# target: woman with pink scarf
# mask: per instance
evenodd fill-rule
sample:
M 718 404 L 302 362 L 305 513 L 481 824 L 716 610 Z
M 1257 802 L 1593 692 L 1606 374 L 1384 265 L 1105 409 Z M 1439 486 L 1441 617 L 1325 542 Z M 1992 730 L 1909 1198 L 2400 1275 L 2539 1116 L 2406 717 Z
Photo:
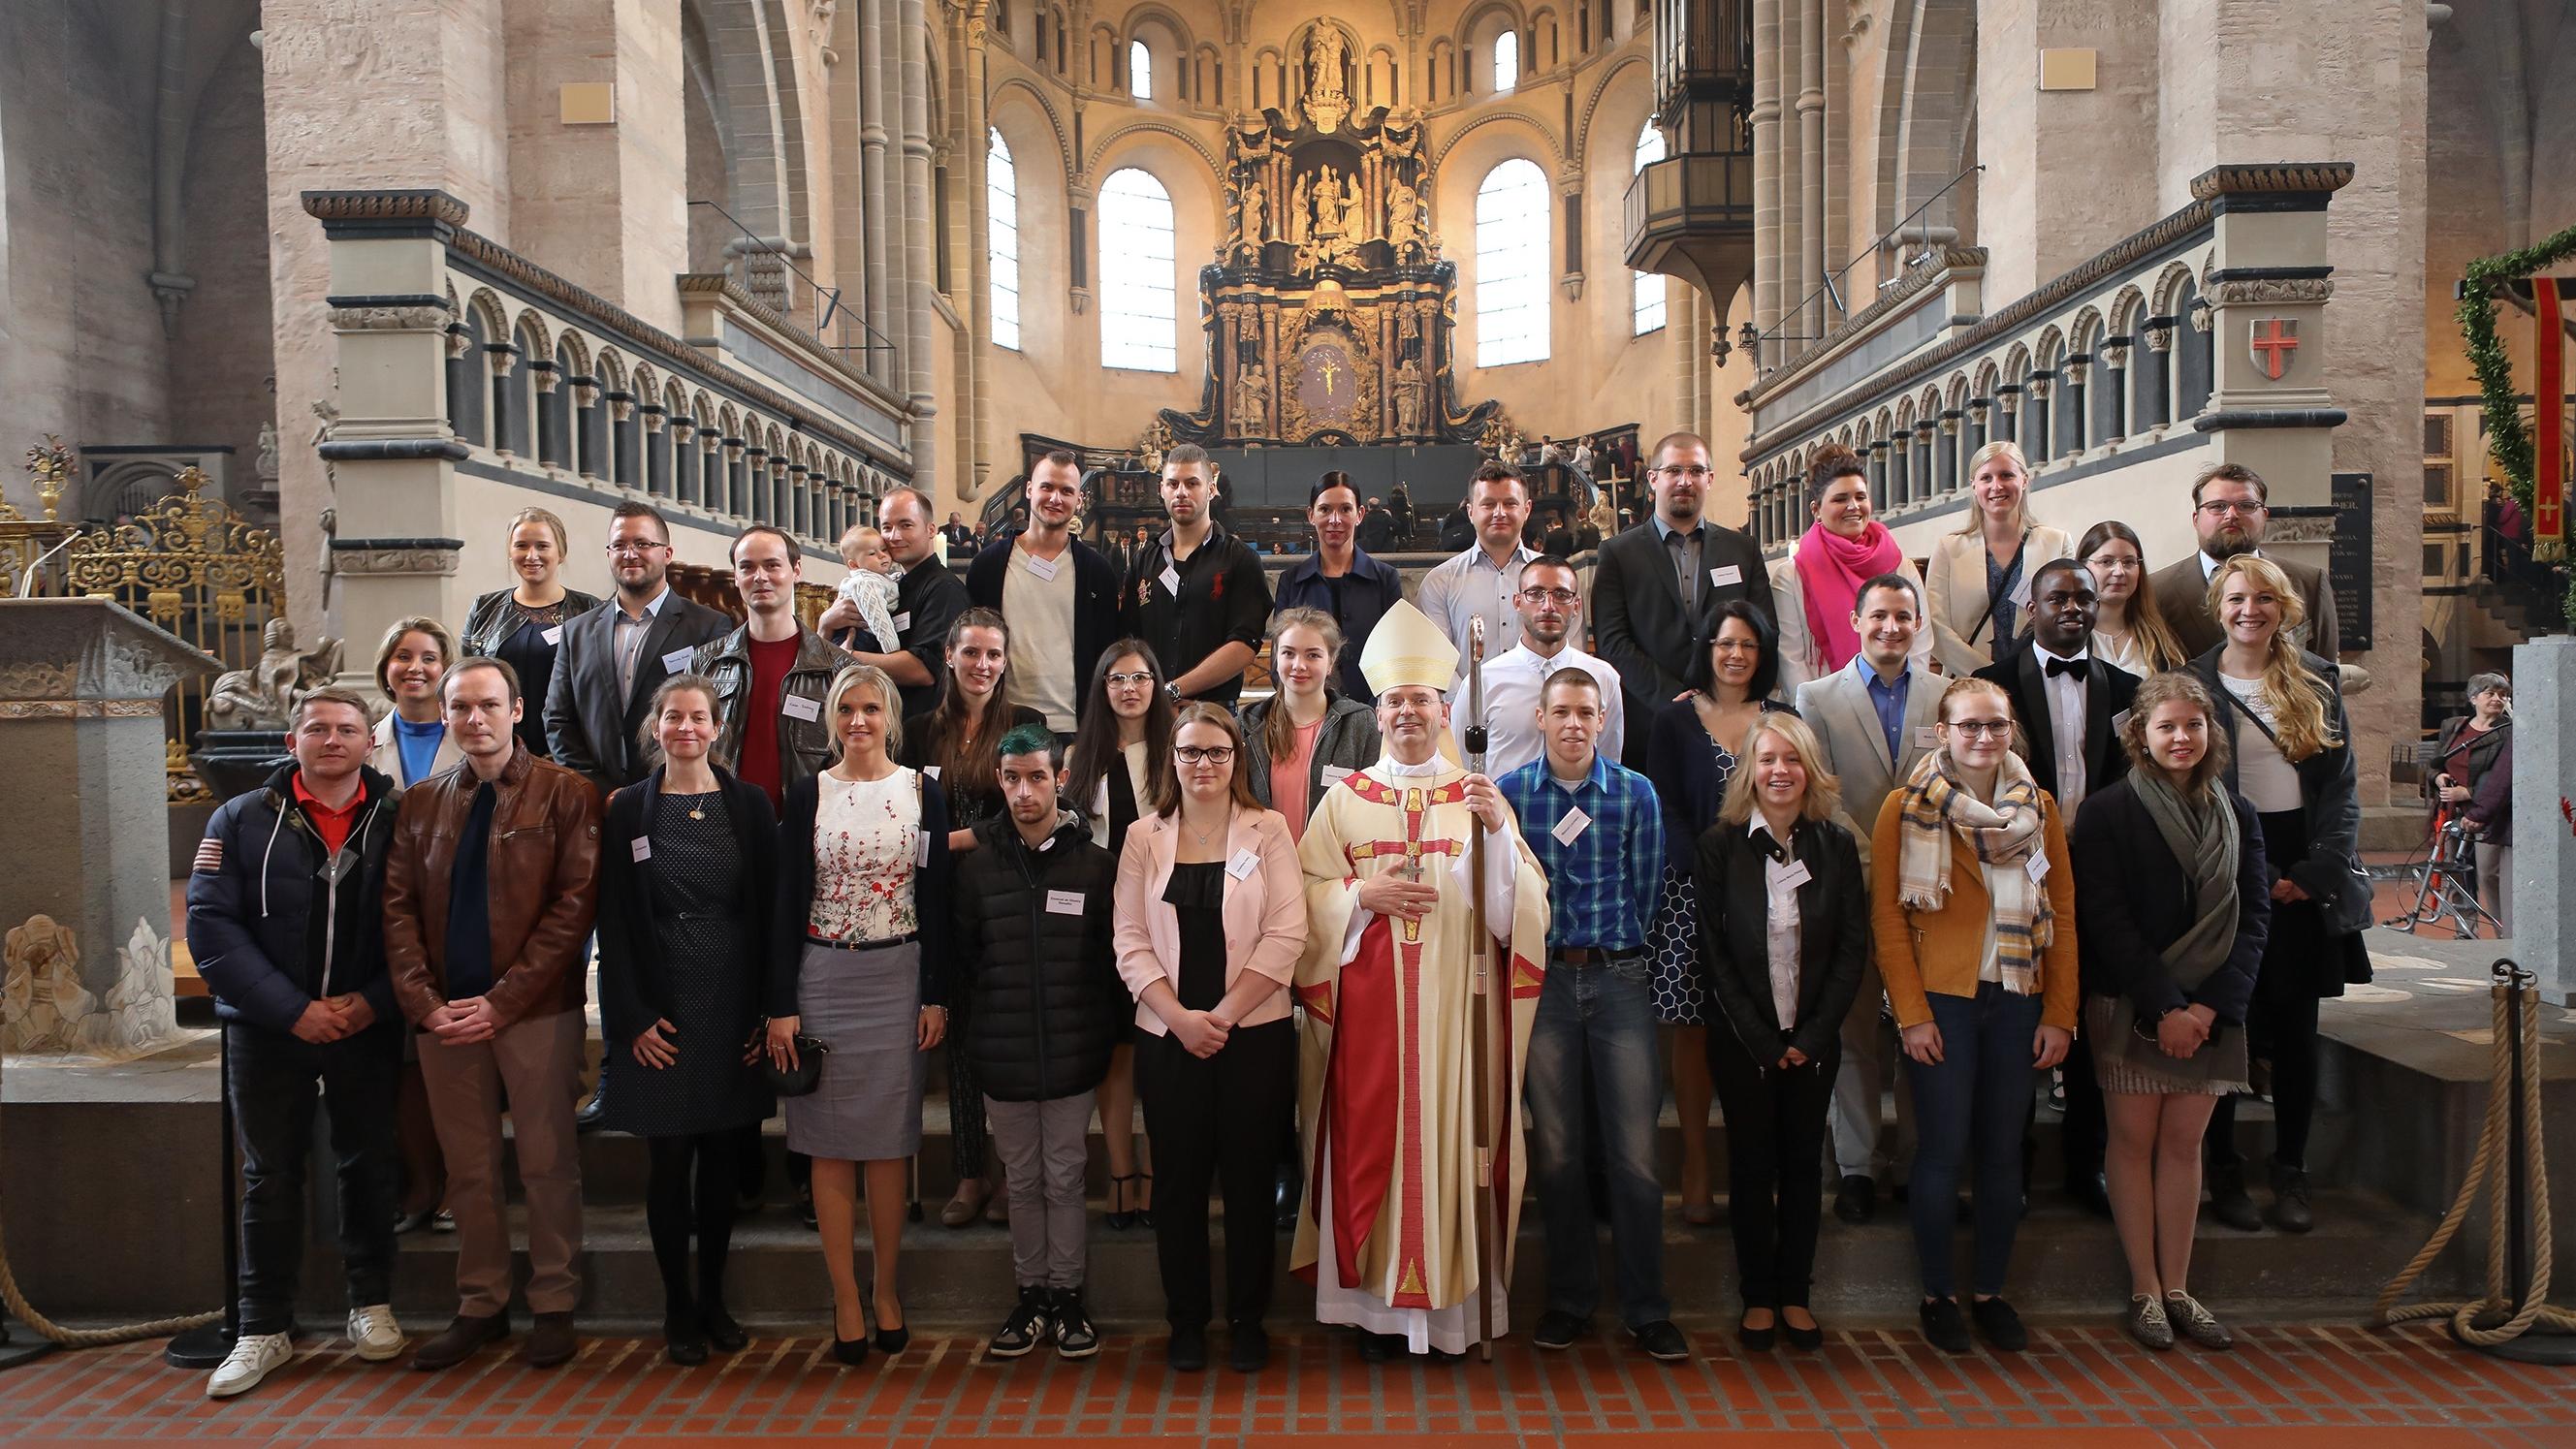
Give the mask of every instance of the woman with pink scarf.
M 1769 566 L 1779 632 L 1780 687 L 1783 698 L 1792 696 L 1798 684 L 1848 666 L 1860 649 L 1854 618 L 1859 590 L 1871 578 L 1895 572 L 1920 581 L 1920 573 L 1887 529 L 1873 518 L 1866 465 L 1852 449 L 1828 444 L 1811 459 L 1806 497 L 1814 522 L 1786 557 Z M 1914 667 L 1928 668 L 1932 632 L 1926 628 L 1917 639 Z

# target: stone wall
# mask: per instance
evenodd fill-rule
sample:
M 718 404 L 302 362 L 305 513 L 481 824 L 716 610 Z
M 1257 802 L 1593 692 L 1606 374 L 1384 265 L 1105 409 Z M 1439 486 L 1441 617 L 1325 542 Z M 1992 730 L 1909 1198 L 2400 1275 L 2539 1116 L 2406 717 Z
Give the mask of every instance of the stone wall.
M 288 415 L 271 393 L 274 358 L 260 53 L 243 34 L 233 34 L 210 59 L 212 73 L 194 110 L 182 203 L 185 267 L 196 283 L 181 308 L 167 363 L 172 411 L 169 438 L 91 438 L 87 441 L 164 441 L 231 445 L 235 449 L 230 485 L 235 495 L 257 486 L 255 471 L 261 422 L 274 420 L 284 440 L 308 437 L 314 418 L 301 403 Z

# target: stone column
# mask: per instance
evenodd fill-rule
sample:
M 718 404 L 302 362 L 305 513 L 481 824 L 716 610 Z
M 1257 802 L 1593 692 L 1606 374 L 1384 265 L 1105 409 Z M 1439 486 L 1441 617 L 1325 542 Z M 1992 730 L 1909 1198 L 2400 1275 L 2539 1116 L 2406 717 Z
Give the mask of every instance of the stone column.
M 2172 353 L 2175 319 L 2168 316 L 2157 316 L 2146 319 L 2144 332 L 2150 356 L 2141 363 L 2144 393 L 2131 428 L 2139 432 L 2162 428 L 2171 421 Z
M 860 134 L 865 222 L 862 231 L 865 253 L 865 318 L 873 333 L 871 344 L 894 343 L 906 325 L 899 313 L 900 262 L 889 254 L 899 245 L 899 202 L 888 182 L 886 98 L 890 92 L 886 16 L 894 0 L 861 0 L 858 30 L 860 63 Z M 867 375 L 890 388 L 897 384 L 897 354 L 872 347 L 867 356 Z
M 932 367 L 933 293 L 936 285 L 932 163 L 928 110 L 928 63 L 923 42 L 928 35 L 925 0 L 896 0 L 897 25 L 893 38 L 901 84 L 903 236 L 908 272 L 904 301 L 906 349 L 905 383 L 915 419 L 908 436 L 915 481 L 935 496 L 940 484 L 941 453 Z
M 1781 245 L 1781 76 L 1776 60 L 1780 52 L 1780 0 L 1753 0 L 1754 52 L 1756 56 L 1753 103 L 1749 116 L 1753 137 L 1755 236 L 1754 320 L 1757 331 L 1767 333 L 1777 325 L 1781 308 L 1784 272 Z M 1772 343 L 1769 354 L 1758 360 L 1763 367 L 1776 367 L 1785 355 L 1783 346 Z
M 2576 779 L 2576 638 L 2541 637 L 2514 647 L 2512 675 L 2515 695 L 2512 877 L 2506 884 L 2514 927 L 2514 956 L 2539 974 L 2545 997 L 2560 1006 L 2576 1006 L 2576 837 L 2560 814 L 2567 780 Z
M 1829 301 L 1821 292 L 1827 273 L 1825 226 L 1826 155 L 1824 141 L 1824 0 L 1793 0 L 1800 8 L 1802 81 L 1796 100 L 1800 129 L 1800 237 L 1802 245 L 1801 292 L 1818 294 L 1800 315 L 1798 330 L 1809 339 L 1821 338 L 1827 330 Z
M 967 238 L 970 308 L 960 308 L 961 315 L 970 316 L 966 412 L 971 421 L 966 430 L 972 452 L 960 461 L 956 497 L 969 503 L 978 497 L 987 478 L 993 409 L 989 393 L 988 365 L 991 295 L 989 230 L 987 70 L 987 0 L 971 0 L 965 19 L 965 130 L 968 228 Z

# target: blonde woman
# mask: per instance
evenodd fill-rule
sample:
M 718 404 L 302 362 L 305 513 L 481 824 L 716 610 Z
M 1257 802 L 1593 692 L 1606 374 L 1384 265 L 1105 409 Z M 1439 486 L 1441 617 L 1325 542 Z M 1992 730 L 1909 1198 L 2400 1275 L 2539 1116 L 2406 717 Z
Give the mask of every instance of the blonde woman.
M 440 690 L 448 667 L 459 657 L 453 636 L 443 623 L 424 615 L 397 620 L 387 631 L 376 655 L 375 678 L 393 708 L 377 723 L 367 763 L 406 788 L 461 764 L 464 756 L 447 732 Z
M 2190 661 L 2160 609 L 2138 535 L 2124 523 L 2108 519 L 2087 530 L 2075 553 L 2095 582 L 2098 610 L 2093 633 L 2093 651 L 2107 662 L 2142 678 L 2182 667 Z
M 2316 1105 L 2318 1001 L 2371 978 L 2360 932 L 2370 924 L 2369 890 L 2359 868 L 2357 770 L 2334 664 L 2294 646 L 2290 634 L 2307 620 L 2301 593 L 2276 562 L 2242 553 L 2219 563 L 2206 596 L 2224 640 L 2190 665 L 2217 705 L 2231 755 L 2224 781 L 2256 811 L 2270 877 L 2271 920 L 2247 1022 L 2256 1054 L 2271 1061 L 2276 1151 L 2269 1170 L 2273 1199 L 2268 1214 L 2256 1215 L 2234 1139 L 2235 1097 L 2223 1098 L 2211 1117 L 2206 1143 L 2212 1214 L 2233 1228 L 2256 1230 L 2267 1220 L 2284 1232 L 2307 1232 L 2314 1224 L 2304 1159 Z
M 1978 449 L 1970 460 L 1972 506 L 1963 528 L 1934 542 L 1925 579 L 1934 637 L 1934 657 L 1942 672 L 1955 678 L 1986 666 L 2026 629 L 2032 576 L 2043 562 L 2074 555 L 2074 539 L 2066 531 L 2033 521 L 2028 506 L 2030 467 L 2018 443 L 1997 439 Z
M 545 706 L 565 621 L 600 605 L 600 598 L 564 586 L 560 577 L 568 549 L 568 535 L 561 517 L 544 508 L 526 508 L 512 517 L 507 536 L 510 566 L 517 581 L 513 587 L 481 595 L 473 602 L 460 641 L 464 657 L 498 657 L 512 664 L 521 682 L 524 711 L 515 733 L 536 758 L 549 758 L 545 727 Z

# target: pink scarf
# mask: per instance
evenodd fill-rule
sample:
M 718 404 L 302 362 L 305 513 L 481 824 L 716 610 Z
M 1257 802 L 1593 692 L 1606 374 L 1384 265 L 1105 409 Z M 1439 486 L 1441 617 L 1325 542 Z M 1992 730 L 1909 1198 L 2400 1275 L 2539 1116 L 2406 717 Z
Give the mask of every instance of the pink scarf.
M 1828 670 L 1843 668 L 1859 652 L 1859 638 L 1851 623 L 1860 587 L 1873 577 L 1897 571 L 1903 563 L 1903 551 L 1883 524 L 1871 519 L 1859 540 L 1849 539 L 1812 524 L 1795 547 L 1794 563 L 1799 575 L 1809 632 Z

